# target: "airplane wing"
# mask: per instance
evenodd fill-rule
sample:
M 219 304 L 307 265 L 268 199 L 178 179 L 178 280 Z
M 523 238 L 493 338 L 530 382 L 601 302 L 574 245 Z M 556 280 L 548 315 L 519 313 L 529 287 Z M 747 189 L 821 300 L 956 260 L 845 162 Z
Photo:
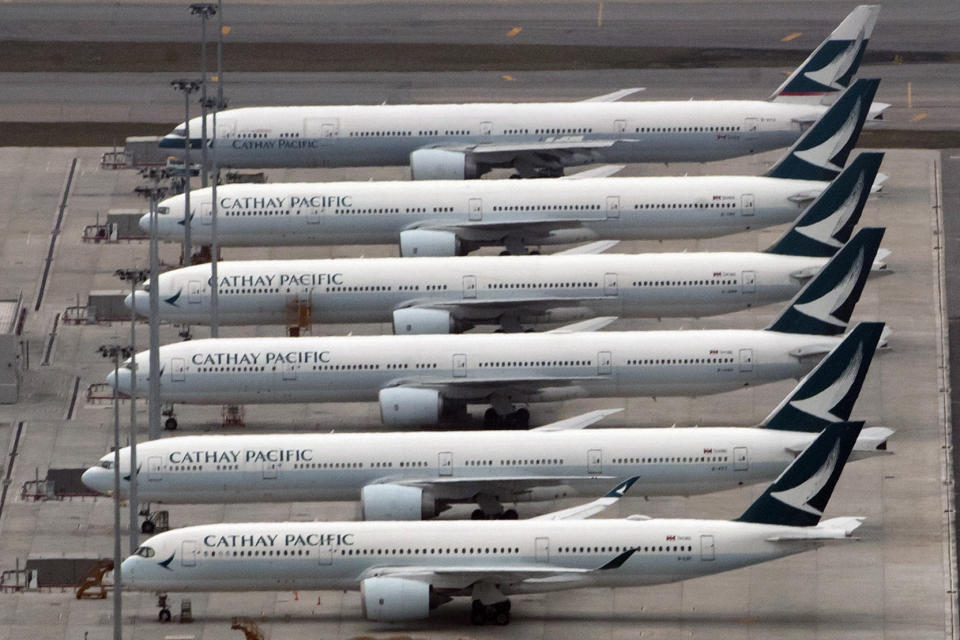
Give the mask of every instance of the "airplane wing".
M 609 93 L 585 99 L 580 102 L 612 102 L 617 101 L 623 98 L 645 90 L 645 88 L 628 88 L 619 90 Z
M 619 318 L 615 316 L 601 316 L 566 325 L 547 331 L 547 333 L 573 333 L 580 332 L 597 331 L 609 325 Z
M 597 254 L 602 253 L 616 245 L 621 241 L 618 240 L 606 240 L 602 241 L 598 241 L 556 252 L 551 255 L 574 255 Z
M 562 154 L 571 155 L 576 152 L 610 148 L 618 144 L 635 144 L 640 141 L 636 139 L 587 140 L 581 135 L 558 135 L 556 136 L 547 136 L 536 142 L 498 143 L 489 143 L 479 144 L 468 147 L 466 151 L 481 161 L 492 159 L 498 154 L 508 154 L 512 156 L 522 153 L 555 152 Z
M 432 389 L 440 390 L 447 398 L 474 402 L 489 401 L 490 397 L 506 388 L 515 396 L 534 395 L 546 388 L 565 387 L 572 386 L 588 380 L 593 380 L 596 376 L 563 376 L 530 375 L 524 376 L 489 378 L 460 378 L 460 377 L 421 379 L 416 378 L 396 380 L 389 386 Z
M 623 411 L 622 407 L 612 409 L 596 410 L 570 418 L 544 425 L 531 430 L 545 432 L 554 431 L 577 430 L 585 428 L 603 419 L 608 416 Z
M 469 566 L 465 565 L 412 567 L 408 566 L 392 567 L 374 567 L 360 575 L 361 580 L 373 577 L 393 577 L 427 581 L 436 589 L 449 591 L 466 589 L 478 582 L 486 582 L 499 585 L 523 583 L 579 581 L 596 572 L 619 568 L 637 551 L 635 547 L 620 552 L 600 566 L 593 568 L 568 567 L 546 564 Z
M 623 169 L 626 165 L 600 165 L 602 166 L 592 168 L 572 174 L 563 176 L 558 179 L 567 180 L 575 180 L 589 178 L 595 178 L 608 177 L 617 173 Z
M 535 489 L 547 487 L 559 487 L 573 482 L 598 481 L 600 490 L 618 480 L 613 476 L 581 476 L 516 476 L 488 478 L 464 477 L 436 477 L 419 480 L 414 478 L 392 481 L 387 477 L 382 480 L 386 483 L 429 489 L 436 498 L 442 500 L 468 500 L 482 492 L 496 497 L 502 502 L 512 502 L 516 498 Z
M 415 302 L 405 308 L 443 309 L 450 311 L 458 318 L 464 320 L 485 320 L 494 319 L 506 312 L 519 312 L 525 315 L 542 314 L 559 307 L 565 308 L 587 306 L 592 302 L 599 302 L 603 300 L 603 296 L 592 296 L 575 298 L 550 297 L 510 298 L 499 298 L 479 300 L 475 299 L 464 299 L 446 302 L 438 301 L 419 304 Z

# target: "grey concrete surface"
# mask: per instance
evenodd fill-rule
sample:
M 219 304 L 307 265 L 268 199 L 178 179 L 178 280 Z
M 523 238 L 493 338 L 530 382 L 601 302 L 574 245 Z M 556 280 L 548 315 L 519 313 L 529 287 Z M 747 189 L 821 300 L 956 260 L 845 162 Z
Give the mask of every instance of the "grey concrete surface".
M 357 1 L 312 2 L 280 0 L 234 2 L 224 1 L 224 21 L 233 28 L 228 37 L 235 41 L 262 42 L 389 42 L 579 44 L 780 48 L 805 52 L 818 45 L 857 3 L 839 3 L 829 0 L 754 2 L 687 0 L 682 2 L 573 0 L 490 2 L 481 0 Z M 129 0 L 122 2 L 8 2 L 0 6 L 0 39 L 44 41 L 189 41 L 199 37 L 199 19 L 189 15 L 186 2 Z M 877 50 L 954 51 L 960 12 L 951 0 L 885 1 L 872 44 Z M 523 30 L 512 36 L 506 35 L 517 26 Z M 786 42 L 781 39 L 794 33 L 801 34 Z
M 305 593 L 191 594 L 196 622 L 191 626 L 159 625 L 152 594 L 124 594 L 125 638 L 160 638 L 184 634 L 206 639 L 238 637 L 228 626 L 233 615 L 255 615 L 271 637 L 541 637 L 643 637 L 818 638 L 939 638 L 948 635 L 943 494 L 948 489 L 941 476 L 941 427 L 938 420 L 937 343 L 934 247 L 938 243 L 931 191 L 937 153 L 890 152 L 882 170 L 891 176 L 883 193 L 868 203 L 864 223 L 888 226 L 884 245 L 894 250 L 888 261 L 895 274 L 869 282 L 855 318 L 887 320 L 894 332 L 889 349 L 875 360 L 855 415 L 899 430 L 891 443 L 893 455 L 849 465 L 827 515 L 866 515 L 861 543 L 832 547 L 734 573 L 655 588 L 583 591 L 516 598 L 513 623 L 506 629 L 464 628 L 465 603 L 440 608 L 431 620 L 409 625 L 379 625 L 362 620 L 357 593 Z M 106 209 L 136 206 L 134 174 L 99 170 L 97 149 L 7 149 L 0 150 L 0 216 L 5 234 L 0 256 L 6 266 L 4 285 L 21 287 L 31 301 L 67 171 L 74 156 L 79 162 L 45 300 L 38 313 L 29 313 L 25 335 L 33 355 L 20 404 L 0 407 L 0 441 L 7 439 L 16 420 L 27 422 L 13 471 L 12 497 L 0 517 L 0 568 L 13 568 L 15 558 L 53 550 L 111 552 L 111 503 L 106 499 L 35 503 L 20 501 L 16 490 L 39 469 L 90 464 L 107 450 L 112 433 L 110 405 L 88 405 L 81 399 L 74 420 L 64 420 L 74 377 L 81 377 L 81 388 L 102 380 L 110 365 L 93 352 L 97 345 L 127 338 L 127 326 L 60 326 L 50 366 L 40 368 L 38 356 L 57 312 L 91 289 L 115 288 L 114 268 L 146 264 L 145 244 L 82 245 L 80 229 Z M 537 423 L 599 407 L 627 406 L 627 411 L 609 420 L 611 425 L 754 424 L 793 386 L 782 383 L 707 398 L 581 400 L 533 407 Z M 111 601 L 76 601 L 71 593 L 0 593 L 0 638 L 110 638 Z M 374 404 L 248 406 L 246 431 L 381 429 Z M 214 521 L 352 519 L 358 514 L 354 503 L 185 506 L 170 509 L 174 526 Z M 628 499 L 605 518 L 632 514 L 727 518 L 736 516 L 761 490 L 760 486 L 689 499 Z M 760 249 L 771 243 L 780 229 L 699 242 L 623 243 L 622 251 Z M 763 327 L 778 311 L 767 308 L 700 321 L 622 321 L 618 328 Z M 229 250 L 226 257 L 393 255 L 387 247 L 340 247 L 319 249 Z M 180 407 L 181 433 L 221 432 L 218 407 Z M 360 178 L 361 170 L 271 171 L 270 180 Z M 702 174 L 717 170 L 712 165 L 630 166 L 628 174 Z M 759 173 L 775 154 L 723 163 L 726 173 Z M 277 335 L 277 328 L 229 329 L 221 335 Z M 523 506 L 521 515 L 528 516 L 571 503 Z M 403 176 L 401 168 L 361 173 L 379 179 Z M 364 325 L 353 329 L 364 334 L 385 331 L 386 326 Z M 317 327 L 317 331 L 343 334 L 350 326 Z M 164 244 L 163 259 L 173 262 L 177 247 Z M 177 339 L 173 328 L 163 328 L 163 342 Z M 139 423 L 145 435 L 146 412 L 141 406 Z M 140 330 L 140 348 L 145 348 L 146 331 Z M 173 594 L 175 613 L 181 596 Z

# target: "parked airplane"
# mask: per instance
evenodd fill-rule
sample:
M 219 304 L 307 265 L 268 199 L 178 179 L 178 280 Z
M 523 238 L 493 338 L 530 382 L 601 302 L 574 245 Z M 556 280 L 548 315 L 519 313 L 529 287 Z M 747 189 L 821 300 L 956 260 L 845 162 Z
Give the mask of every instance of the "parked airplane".
M 599 410 L 527 431 L 381 433 L 299 433 L 262 435 L 192 436 L 160 439 L 137 445 L 139 501 L 170 504 L 360 500 L 364 520 L 416 520 L 434 517 L 454 504 L 478 504 L 472 519 L 517 519 L 517 511 L 502 504 L 550 500 L 571 496 L 594 496 L 614 483 L 638 476 L 632 493 L 648 496 L 701 494 L 774 479 L 827 425 L 848 421 L 883 330 L 883 323 L 861 323 L 809 373 L 773 412 L 756 427 L 640 428 L 585 429 L 619 409 Z M 81 475 L 85 485 L 104 494 L 112 494 L 114 483 L 114 453 L 109 453 Z M 891 429 L 877 427 L 863 430 L 854 448 L 854 460 L 884 452 Z M 130 447 L 120 450 L 121 495 L 127 499 L 130 476 Z M 142 523 L 143 533 L 153 533 L 154 522 L 149 518 Z
M 844 517 L 820 520 L 863 423 L 841 423 L 828 426 L 739 518 L 732 521 L 636 517 L 584 520 L 618 502 L 638 478 L 630 478 L 596 501 L 524 521 L 339 522 L 230 523 L 192 526 L 161 533 L 149 539 L 122 563 L 123 586 L 140 591 L 179 592 L 329 589 L 360 590 L 363 616 L 376 622 L 426 619 L 430 610 L 456 597 L 472 598 L 471 621 L 475 624 L 510 622 L 510 595 L 596 587 L 619 587 L 661 584 L 723 572 L 814 549 L 830 542 L 849 540 L 863 518 Z M 170 620 L 170 610 L 161 608 L 160 620 Z
M 526 427 L 530 412 L 515 403 L 553 401 L 578 397 L 702 395 L 804 375 L 840 341 L 874 260 L 884 229 L 862 228 L 800 292 L 777 320 L 765 330 L 640 331 L 606 332 L 583 330 L 603 326 L 610 318 L 595 319 L 540 334 L 493 334 L 204 339 L 165 345 L 160 348 L 159 392 L 163 403 L 224 404 L 379 400 L 383 422 L 396 425 L 437 424 L 443 414 L 464 418 L 468 402 L 491 404 L 484 421 L 491 427 L 505 415 L 514 425 Z M 107 375 L 108 384 L 129 395 L 131 359 L 118 372 Z M 137 371 L 150 372 L 148 351 L 135 355 Z M 145 393 L 147 385 L 138 385 L 138 393 Z M 177 427 L 172 415 L 167 428 Z
M 771 101 L 675 101 L 617 102 L 636 90 L 623 90 L 575 103 L 518 103 L 256 107 L 224 110 L 217 117 L 216 163 L 224 167 L 410 166 L 413 179 L 474 179 L 495 168 L 512 168 L 522 177 L 562 176 L 564 168 L 598 162 L 670 162 L 719 160 L 792 145 L 806 125 L 819 118 L 826 108 L 819 103 L 823 95 L 847 87 L 856 71 L 879 12 L 879 5 L 862 5 L 852 12 L 776 93 Z M 160 147 L 181 155 L 188 129 L 182 123 L 160 141 Z M 200 118 L 193 118 L 189 127 L 191 147 L 200 148 Z
M 518 331 L 532 324 L 569 321 L 602 315 L 625 317 L 709 316 L 790 299 L 850 237 L 864 206 L 884 154 L 864 153 L 848 166 L 776 243 L 764 252 L 655 253 L 636 255 L 582 255 L 585 248 L 575 249 L 575 255 L 483 257 L 225 261 L 218 264 L 218 318 L 220 325 L 283 324 L 301 326 L 315 323 L 393 322 L 394 333 L 458 333 L 480 324 L 496 324 L 506 331 Z M 159 319 L 179 324 L 209 324 L 211 316 L 211 265 L 199 264 L 159 275 Z M 124 301 L 143 315 L 149 315 L 149 293 L 139 290 Z M 881 261 L 873 267 L 879 271 L 887 266 Z
M 401 256 L 458 256 L 485 246 L 505 247 L 511 253 L 526 253 L 530 247 L 603 239 L 624 240 L 713 237 L 789 222 L 839 174 L 853 148 L 879 82 L 875 80 L 857 80 L 764 176 L 735 176 L 624 178 L 571 177 L 560 181 L 478 181 L 466 183 L 366 182 L 278 184 L 234 184 L 218 187 L 217 237 L 219 246 L 260 246 L 374 244 L 399 244 Z M 210 188 L 191 192 L 190 234 L 195 245 L 212 243 L 212 204 Z M 159 203 L 158 237 L 181 242 L 184 234 L 184 196 L 180 194 Z M 588 176 L 610 173 L 605 167 L 586 172 Z M 149 216 L 142 217 L 139 226 L 149 232 Z

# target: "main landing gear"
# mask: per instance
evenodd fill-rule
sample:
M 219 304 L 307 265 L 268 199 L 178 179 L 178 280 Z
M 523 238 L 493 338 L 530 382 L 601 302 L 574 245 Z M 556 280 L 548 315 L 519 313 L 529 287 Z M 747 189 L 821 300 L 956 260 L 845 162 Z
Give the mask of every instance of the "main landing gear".
M 530 420 L 530 414 L 528 409 L 524 408 L 520 408 L 502 415 L 493 408 L 489 408 L 484 412 L 483 424 L 484 428 L 491 429 L 499 428 L 516 429 L 525 429 L 529 428 Z
M 164 424 L 164 429 L 167 430 L 172 431 L 177 429 L 178 425 L 174 410 L 174 406 L 172 405 L 164 405 L 161 411 L 161 415 L 166 417 Z
M 514 509 L 504 509 L 498 497 L 494 495 L 483 493 L 478 493 L 475 498 L 479 508 L 474 510 L 471 514 L 471 520 L 492 520 L 497 519 L 510 520 L 514 520 L 518 519 L 518 512 Z
M 471 624 L 478 625 L 492 624 L 504 626 L 510 623 L 511 602 L 500 591 L 496 586 L 488 583 L 481 582 L 474 585 L 471 615 Z

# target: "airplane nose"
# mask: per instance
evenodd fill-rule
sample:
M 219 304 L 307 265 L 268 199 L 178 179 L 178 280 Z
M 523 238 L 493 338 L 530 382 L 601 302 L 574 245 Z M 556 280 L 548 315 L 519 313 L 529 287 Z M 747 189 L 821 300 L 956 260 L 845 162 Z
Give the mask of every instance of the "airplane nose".
M 106 495 L 112 490 L 112 474 L 106 470 L 99 467 L 92 467 L 85 470 L 81 476 L 82 483 L 89 488 L 102 494 Z
M 150 230 L 150 215 L 149 213 L 142 216 L 139 220 L 138 224 L 140 229 L 145 233 L 149 234 Z
M 136 573 L 135 569 L 137 564 L 137 558 L 134 556 L 130 556 L 123 560 L 120 566 L 123 584 L 124 587 L 136 587 Z
M 149 316 L 149 293 L 145 291 L 136 291 L 135 293 L 127 295 L 124 300 L 124 305 L 129 309 L 135 309 L 138 315 L 145 316 Z
M 113 370 L 106 376 L 106 382 L 109 386 L 117 388 L 121 393 L 129 394 L 130 388 L 130 371 L 124 368 L 120 368 L 118 377 Z

